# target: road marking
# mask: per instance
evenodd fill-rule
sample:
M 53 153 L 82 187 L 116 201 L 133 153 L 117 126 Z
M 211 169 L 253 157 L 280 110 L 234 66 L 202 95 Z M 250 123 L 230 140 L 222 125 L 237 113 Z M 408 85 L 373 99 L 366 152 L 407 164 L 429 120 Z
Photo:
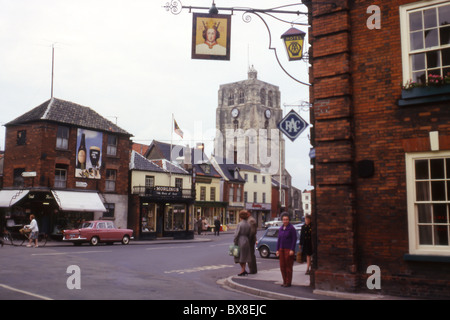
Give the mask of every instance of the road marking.
M 100 253 L 109 253 L 113 251 L 109 250 L 107 251 L 88 251 L 70 252 L 52 253 L 40 253 L 32 254 L 32 256 L 46 256 L 61 255 L 78 254 L 83 254 Z
M 188 248 L 192 248 L 195 246 L 171 246 L 169 247 L 160 247 L 146 248 L 146 250 L 156 250 L 173 249 Z
M 231 268 L 235 266 L 233 265 L 214 265 L 210 266 L 204 266 L 187 269 L 175 270 L 169 271 L 165 271 L 166 274 L 176 273 L 180 274 L 197 272 L 210 270 L 214 270 L 226 268 Z
M 51 298 L 36 294 L 26 291 L 18 289 L 2 284 L 0 284 L 0 287 L 4 288 L 8 290 L 13 291 L 27 295 L 35 297 L 39 299 L 46 300 L 53 300 Z

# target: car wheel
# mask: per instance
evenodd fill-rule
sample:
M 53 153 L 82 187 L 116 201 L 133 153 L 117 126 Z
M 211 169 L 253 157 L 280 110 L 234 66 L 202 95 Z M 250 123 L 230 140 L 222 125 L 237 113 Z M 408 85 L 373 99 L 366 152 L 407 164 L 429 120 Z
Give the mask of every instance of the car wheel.
M 263 246 L 259 248 L 259 252 L 261 257 L 264 258 L 268 258 L 270 255 L 270 251 L 268 247 L 264 246 Z
M 130 237 L 126 235 L 125 235 L 122 240 L 122 244 L 124 245 L 128 245 L 130 242 Z
M 94 246 L 98 245 L 99 241 L 99 238 L 95 236 L 91 238 L 90 243 L 93 247 Z

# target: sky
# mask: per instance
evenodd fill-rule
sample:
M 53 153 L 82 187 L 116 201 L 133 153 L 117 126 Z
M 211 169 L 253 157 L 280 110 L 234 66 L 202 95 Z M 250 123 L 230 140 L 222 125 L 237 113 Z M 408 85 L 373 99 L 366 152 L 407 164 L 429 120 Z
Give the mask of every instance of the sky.
M 297 106 L 309 100 L 309 87 L 292 80 L 278 65 L 274 52 L 269 46 L 276 48 L 281 64 L 295 79 L 308 83 L 308 63 L 304 61 L 289 62 L 280 36 L 291 27 L 291 23 L 284 23 L 265 15 L 261 15 L 269 27 L 271 38 L 265 24 L 258 16 L 235 11 L 231 21 L 231 52 L 230 61 L 191 60 L 192 24 L 192 12 L 208 13 L 203 10 L 184 10 L 175 15 L 164 8 L 168 0 L 0 0 L 0 150 L 4 150 L 5 124 L 51 98 L 52 44 L 55 49 L 53 93 L 54 97 L 90 107 L 133 135 L 133 142 L 150 144 L 153 139 L 193 146 L 198 142 L 205 143 L 207 152 L 212 152 L 218 102 L 219 85 L 247 79 L 248 68 L 253 65 L 258 73 L 258 79 L 278 86 L 281 92 L 281 105 L 285 116 L 292 108 L 309 123 L 309 108 Z M 291 174 L 293 185 L 300 189 L 311 189 L 309 128 L 293 142 L 286 138 L 286 167 Z M 268 9 L 283 5 L 277 0 L 215 0 L 217 7 L 240 7 L 259 9 Z M 212 0 L 181 0 L 183 6 L 211 7 Z M 290 22 L 307 22 L 306 15 L 277 15 Z M 185 135 L 183 139 L 172 133 L 172 114 Z M 282 10 L 306 11 L 306 7 L 299 5 Z M 307 26 L 294 26 L 306 33 Z M 252 18 L 248 23 L 244 21 L 246 17 Z M 220 14 L 231 14 L 226 10 Z

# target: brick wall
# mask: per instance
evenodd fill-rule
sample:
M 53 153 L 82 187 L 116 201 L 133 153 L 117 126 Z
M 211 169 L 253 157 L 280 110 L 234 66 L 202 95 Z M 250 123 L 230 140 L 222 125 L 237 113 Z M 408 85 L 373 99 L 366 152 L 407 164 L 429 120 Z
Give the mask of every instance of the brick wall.
M 313 222 L 316 226 L 317 252 L 314 279 L 316 289 L 406 295 L 424 297 L 450 297 L 450 285 L 449 262 L 417 262 L 405 261 L 403 257 L 409 252 L 406 189 L 405 152 L 430 151 L 429 131 L 439 131 L 441 150 L 450 150 L 450 110 L 445 103 L 401 108 L 397 103 L 401 96 L 402 70 L 399 6 L 414 1 L 340 1 L 336 8 L 326 4 L 315 4 L 313 0 L 311 5 L 310 56 L 312 66 L 310 72 L 310 98 L 313 105 L 311 117 L 313 123 L 312 142 L 316 150 L 315 173 L 316 210 Z M 367 270 L 368 265 L 378 265 L 382 272 L 382 290 L 374 292 L 366 288 Z M 368 5 L 378 5 L 381 9 L 381 30 L 370 30 L 365 26 L 369 16 L 366 12 Z M 374 161 L 375 173 L 371 178 L 360 178 L 357 173 L 357 163 L 362 160 Z
M 107 134 L 103 134 L 103 140 L 101 180 L 75 178 L 77 127 L 70 127 L 68 150 L 61 150 L 56 148 L 56 137 L 58 124 L 41 122 L 18 126 L 10 126 L 6 128 L 5 160 L 4 167 L 4 187 L 13 187 L 13 181 L 14 169 L 18 168 L 22 168 L 26 171 L 33 171 L 37 172 L 37 177 L 33 178 L 25 178 L 25 187 L 39 187 L 54 188 L 55 172 L 56 165 L 64 165 L 67 169 L 67 189 L 92 190 L 97 190 L 101 192 L 105 192 L 105 187 L 106 169 L 110 169 L 117 170 L 116 185 L 116 191 L 113 193 L 128 195 L 128 177 L 129 159 L 131 147 L 131 143 L 128 136 L 118 135 L 119 139 L 118 143 L 116 156 L 109 156 L 106 154 L 107 142 Z M 26 145 L 17 145 L 17 131 L 26 130 Z M 82 188 L 76 187 L 76 182 L 83 182 L 87 183 L 87 188 Z

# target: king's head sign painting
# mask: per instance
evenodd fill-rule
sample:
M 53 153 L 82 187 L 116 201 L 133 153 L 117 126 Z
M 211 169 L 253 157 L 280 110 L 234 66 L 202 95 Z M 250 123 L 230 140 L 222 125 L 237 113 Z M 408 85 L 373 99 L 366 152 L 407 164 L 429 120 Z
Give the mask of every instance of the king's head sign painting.
M 193 26 L 192 49 L 192 59 L 230 60 L 230 46 L 231 16 L 227 15 L 214 15 L 195 13 L 193 15 Z

